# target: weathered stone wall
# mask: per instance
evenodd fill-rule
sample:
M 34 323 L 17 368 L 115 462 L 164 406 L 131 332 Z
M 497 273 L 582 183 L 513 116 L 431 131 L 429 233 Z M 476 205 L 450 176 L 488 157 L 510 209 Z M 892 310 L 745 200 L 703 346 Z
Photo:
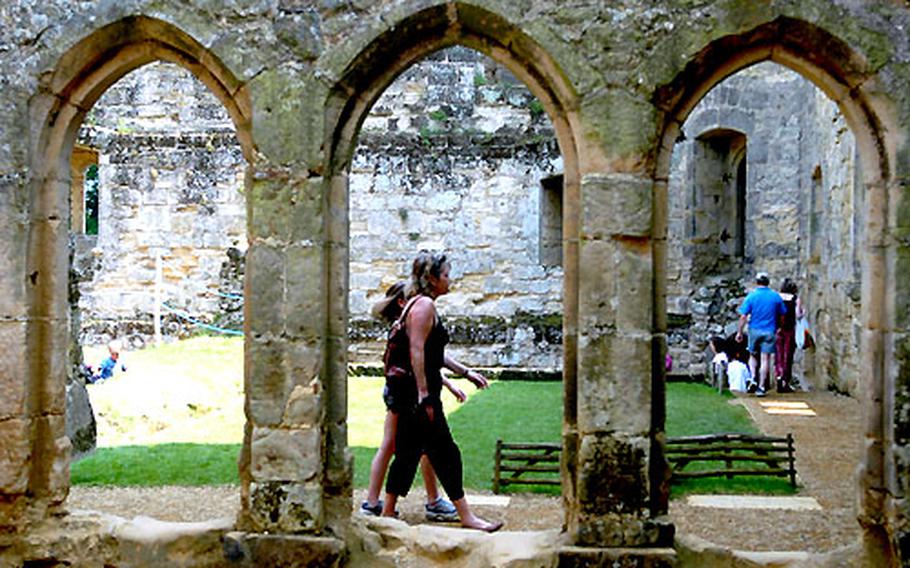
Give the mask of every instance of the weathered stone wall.
M 385 325 L 370 318 L 370 307 L 392 282 L 407 277 L 413 255 L 421 248 L 444 249 L 451 255 L 457 287 L 439 306 L 454 328 L 458 354 L 471 366 L 561 367 L 561 267 L 543 260 L 540 228 L 541 216 L 555 217 L 561 227 L 561 209 L 542 211 L 542 179 L 561 173 L 561 161 L 551 126 L 536 98 L 504 67 L 468 48 L 451 48 L 432 55 L 410 68 L 388 88 L 366 119 L 351 174 L 350 358 L 354 362 L 377 362 Z M 80 305 L 84 342 L 95 343 L 126 336 L 139 345 L 151 335 L 155 287 L 155 254 L 163 256 L 163 298 L 167 305 L 206 323 L 240 330 L 241 287 L 220 275 L 230 269 L 226 251 L 245 242 L 242 184 L 243 160 L 225 109 L 196 78 L 174 64 L 152 64 L 137 70 L 111 87 L 93 108 L 80 132 L 79 143 L 100 151 L 100 235 L 78 235 L 76 265 L 81 266 Z M 195 326 L 165 309 L 164 332 L 171 336 L 192 332 Z
M 109 88 L 90 111 L 79 133 L 78 143 L 99 151 L 99 227 L 97 236 L 78 234 L 75 264 L 80 267 L 80 307 L 83 341 L 94 344 L 116 338 L 128 338 L 138 347 L 152 336 L 156 297 L 156 255 L 161 257 L 162 269 L 163 333 L 175 337 L 195 331 L 195 325 L 173 311 L 209 324 L 238 326 L 237 310 L 224 311 L 225 304 L 243 291 L 220 277 L 224 265 L 229 264 L 228 248 L 246 249 L 245 208 L 242 188 L 245 162 L 230 119 L 224 107 L 202 83 L 182 67 L 168 63 L 154 63 L 136 70 Z
M 816 336 L 815 366 L 801 370 L 815 388 L 833 388 L 855 393 L 859 359 L 857 351 L 859 307 L 858 227 L 862 226 L 861 203 L 856 202 L 855 142 L 835 104 L 801 75 L 774 63 L 759 63 L 723 81 L 702 99 L 683 125 L 686 138 L 674 147 L 670 189 L 670 232 L 668 273 L 669 349 L 674 358 L 674 371 L 695 374 L 703 373 L 707 339 L 713 335 L 727 336 L 735 330 L 739 304 L 753 285 L 755 272 L 768 271 L 776 289 L 786 276 L 796 280 Z M 700 206 L 694 196 L 706 182 L 698 171 L 717 157 L 699 158 L 700 138 L 707 133 L 728 130 L 745 135 L 746 188 L 743 253 L 739 256 L 729 247 L 735 234 L 702 236 L 696 227 L 708 212 L 730 220 L 735 211 L 721 210 L 724 199 Z M 735 172 L 710 172 L 724 177 L 727 184 L 735 184 Z
M 67 494 L 70 445 L 65 436 L 65 384 L 69 333 L 68 276 L 69 159 L 78 126 L 101 92 L 127 72 L 152 60 L 180 61 L 204 80 L 228 109 L 251 171 L 246 177 L 247 217 L 245 378 L 247 427 L 240 462 L 242 510 L 236 526 L 252 536 L 269 534 L 261 548 L 250 545 L 252 559 L 238 546 L 238 561 L 256 564 L 256 550 L 327 549 L 341 563 L 344 537 L 355 547 L 368 548 L 350 535 L 351 467 L 346 441 L 346 355 L 349 230 L 348 172 L 359 127 L 378 95 L 414 60 L 454 43 L 469 45 L 506 63 L 538 96 L 554 124 L 565 168 L 563 500 L 566 514 L 565 542 L 585 547 L 560 549 L 562 565 L 611 562 L 630 565 L 668 564 L 667 557 L 649 547 L 671 545 L 673 528 L 666 520 L 669 471 L 663 455 L 667 192 L 668 164 L 678 127 L 705 92 L 730 73 L 767 58 L 788 65 L 820 85 L 843 108 L 863 159 L 862 303 L 861 390 L 866 416 L 858 491 L 867 566 L 905 563 L 910 507 L 907 503 L 910 384 L 907 170 L 910 166 L 910 9 L 898 2 L 804 0 L 799 2 L 704 1 L 695 3 L 471 2 L 406 1 L 342 3 L 144 0 L 84 3 L 49 0 L 41 3 L 7 2 L 0 7 L 0 223 L 0 402 L 3 450 L 0 460 L 0 553 L 10 565 L 72 564 L 86 545 L 113 534 L 66 535 L 59 546 L 37 546 L 38 530 L 56 532 Z
M 364 121 L 350 175 L 351 258 L 349 303 L 353 339 L 384 336 L 385 324 L 370 320 L 370 307 L 394 282 L 409 277 L 412 257 L 422 248 L 444 250 L 452 260 L 453 290 L 439 302 L 440 311 L 453 331 L 454 352 L 467 365 L 561 368 L 562 268 L 541 258 L 541 208 L 542 180 L 561 173 L 562 163 L 551 125 L 537 99 L 509 71 L 473 50 L 453 47 L 431 55 L 409 68 L 386 89 Z M 352 360 L 378 361 L 377 344 L 352 344 Z
M 816 342 L 812 367 L 806 369 L 812 384 L 855 395 L 862 393 L 860 347 L 862 334 L 861 311 L 861 289 L 862 269 L 860 263 L 865 221 L 862 174 L 854 138 L 842 114 L 820 93 L 816 93 L 816 112 L 806 127 L 811 136 L 805 136 L 801 150 L 811 168 L 802 170 L 801 263 L 800 272 L 803 296 Z

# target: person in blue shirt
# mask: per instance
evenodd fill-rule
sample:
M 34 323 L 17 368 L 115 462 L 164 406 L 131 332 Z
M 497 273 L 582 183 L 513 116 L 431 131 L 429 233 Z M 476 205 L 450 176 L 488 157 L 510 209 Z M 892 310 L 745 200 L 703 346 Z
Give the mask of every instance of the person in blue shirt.
M 779 317 L 786 313 L 786 307 L 780 295 L 769 287 L 769 275 L 760 271 L 756 276 L 756 289 L 749 293 L 739 309 L 740 317 L 735 341 L 742 341 L 744 326 L 749 323 L 748 350 L 750 354 L 749 365 L 752 376 L 758 380 L 756 395 L 760 397 L 765 396 L 768 389 L 771 364 L 771 357 L 775 352 L 775 348 Z M 756 377 L 757 366 L 760 377 Z
M 94 383 L 106 380 L 111 378 L 116 370 L 119 362 L 121 370 L 125 372 L 126 368 L 125 364 L 119 361 L 120 355 L 120 346 L 118 341 L 112 341 L 108 344 L 109 356 L 102 361 L 97 370 L 92 373 L 90 382 Z

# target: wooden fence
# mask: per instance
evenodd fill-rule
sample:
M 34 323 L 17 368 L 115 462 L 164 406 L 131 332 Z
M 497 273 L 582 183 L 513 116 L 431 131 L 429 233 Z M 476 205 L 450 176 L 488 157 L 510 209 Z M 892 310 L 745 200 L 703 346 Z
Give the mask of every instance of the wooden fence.
M 534 485 L 560 485 L 560 462 L 561 445 L 553 443 L 505 443 L 501 440 L 497 440 L 495 454 L 493 485 L 493 493 L 499 493 L 501 488 L 507 485 L 517 484 Z M 555 473 L 556 477 L 551 476 Z
M 759 476 L 772 476 L 789 477 L 792 486 L 796 486 L 795 451 L 792 434 L 782 437 L 757 436 L 742 434 L 719 434 L 711 435 L 667 438 L 666 456 L 672 467 L 672 474 L 675 479 L 708 477 Z M 690 464 L 695 462 L 707 462 L 724 464 L 720 467 L 708 467 L 704 469 L 682 471 Z

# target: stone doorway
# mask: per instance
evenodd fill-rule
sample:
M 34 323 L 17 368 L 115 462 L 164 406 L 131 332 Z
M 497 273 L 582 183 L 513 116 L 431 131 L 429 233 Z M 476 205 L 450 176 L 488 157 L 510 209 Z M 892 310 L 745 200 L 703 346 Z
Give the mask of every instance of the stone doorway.
M 552 126 L 540 103 L 509 70 L 475 50 L 456 45 L 430 54 L 404 71 L 380 96 L 365 119 L 349 175 L 350 239 L 348 363 L 356 369 L 349 381 L 349 392 L 359 400 L 349 400 L 349 445 L 355 456 L 355 479 L 363 479 L 383 432 L 379 421 L 372 432 L 363 432 L 364 419 L 353 409 L 381 408 L 379 367 L 387 324 L 369 315 L 371 304 L 382 298 L 386 289 L 409 276 L 410 262 L 419 249 L 444 251 L 452 262 L 453 288 L 438 304 L 451 338 L 446 354 L 494 379 L 507 378 L 502 388 L 520 388 L 523 381 L 545 378 L 557 382 L 562 373 L 562 163 Z M 484 462 L 483 471 L 466 471 L 470 491 L 490 490 L 495 437 L 483 443 Z M 452 415 L 450 423 L 464 454 L 482 442 L 459 435 L 459 405 L 445 392 L 443 400 Z M 521 434 L 502 432 L 498 435 L 514 442 L 559 442 L 559 428 L 552 429 L 552 438 L 509 438 Z M 546 424 L 562 418 L 561 396 L 539 402 L 560 415 L 541 417 Z M 459 387 L 471 394 L 474 389 L 468 381 L 457 380 Z M 360 399 L 368 387 L 373 396 L 372 405 Z M 514 418 L 533 422 L 527 409 Z M 482 474 L 486 479 L 482 486 L 475 485 Z
M 508 68 L 536 97 L 535 114 L 546 113 L 552 121 L 564 168 L 562 206 L 563 286 L 563 358 L 564 424 L 573 424 L 575 412 L 575 315 L 577 245 L 578 171 L 568 114 L 562 105 L 563 94 L 559 79 L 553 79 L 548 58 L 532 43 L 518 40 L 506 50 L 491 33 L 508 24 L 484 10 L 460 5 L 452 7 L 458 14 L 439 7 L 425 10 L 410 18 L 391 33 L 378 39 L 351 64 L 330 98 L 330 117 L 335 125 L 331 138 L 330 171 L 328 176 L 330 208 L 338 213 L 330 217 L 329 235 L 332 240 L 328 289 L 343 291 L 349 287 L 346 277 L 349 253 L 348 199 L 351 176 L 348 172 L 360 127 L 370 109 L 396 76 L 422 58 L 443 48 L 459 45 L 479 51 Z M 346 342 L 333 343 L 328 347 L 330 367 L 326 370 L 333 378 L 328 395 L 339 402 L 329 404 L 330 408 L 345 408 L 340 405 L 346 370 L 338 365 L 340 352 L 346 352 Z M 347 294 L 338 294 L 329 304 L 330 337 L 343 337 L 337 314 L 349 312 L 339 299 Z M 345 451 L 342 440 L 332 442 L 332 453 L 340 458 Z M 329 423 L 342 422 L 343 413 L 329 415 Z M 575 490 L 564 478 L 564 497 Z M 567 518 L 576 512 L 570 507 L 566 512 Z M 424 30 L 435 29 L 428 37 Z M 460 21 L 457 25 L 452 22 L 453 17 Z
M 818 51 L 817 41 L 838 41 L 808 24 L 784 20 L 744 35 L 719 40 L 704 50 L 702 64 L 690 68 L 678 80 L 687 83 L 668 110 L 663 149 L 657 160 L 657 187 L 664 197 L 672 171 L 670 151 L 676 141 L 681 141 L 687 118 L 697 115 L 698 103 L 711 100 L 710 89 L 717 89 L 723 79 L 736 72 L 768 60 L 784 65 L 815 84 L 839 109 L 856 140 L 856 172 L 862 171 L 861 178 L 847 175 L 861 190 L 854 192 L 852 183 L 845 188 L 845 198 L 858 208 L 845 215 L 835 211 L 833 219 L 845 227 L 841 232 L 849 243 L 846 266 L 851 277 L 861 278 L 863 293 L 859 302 L 863 305 L 862 329 L 862 365 L 868 365 L 857 379 L 862 386 L 857 393 L 866 412 L 880 413 L 881 398 L 875 395 L 883 390 L 881 371 L 885 355 L 879 346 L 886 321 L 881 318 L 881 306 L 886 300 L 887 283 L 881 278 L 881 257 L 876 253 L 877 231 L 883 220 L 875 217 L 885 196 L 882 191 L 890 174 L 889 161 L 882 142 L 883 135 L 868 100 L 858 93 L 847 94 L 848 78 L 838 72 L 844 62 L 826 58 L 828 50 Z M 880 523 L 884 523 L 876 495 L 885 482 L 881 475 L 881 447 L 874 440 L 882 440 L 885 424 L 868 422 L 863 437 L 867 449 L 858 483 L 860 506 L 857 515 L 866 549 L 888 556 L 888 546 L 883 544 Z M 806 213 L 801 216 L 800 227 L 806 227 L 805 257 L 806 267 L 792 266 L 783 270 L 799 272 L 820 261 L 809 254 L 818 251 L 818 243 L 809 232 L 820 211 L 817 199 L 819 184 L 819 168 L 803 167 L 797 177 L 807 188 L 800 193 Z M 662 291 L 658 298 L 663 310 L 672 294 L 672 264 L 663 260 L 672 257 L 662 242 L 657 253 L 660 259 L 658 277 Z M 657 235 L 666 235 L 667 223 L 662 219 L 655 229 Z M 837 124 L 837 112 L 821 110 L 829 115 L 828 124 Z M 848 147 L 843 153 L 848 161 L 854 162 L 854 150 Z M 860 247 L 856 234 L 862 233 L 862 254 L 853 252 L 852 247 Z M 678 82 L 660 94 L 665 95 L 682 84 Z M 839 134 L 836 128 L 826 131 L 834 138 Z M 851 312 L 858 315 L 858 305 L 851 306 Z M 673 196 L 661 198 L 672 203 Z M 798 257 L 800 248 L 791 251 Z M 857 267 L 856 256 L 863 258 Z M 859 364 L 858 352 L 853 362 Z
M 197 42 L 173 26 L 151 18 L 135 17 L 121 20 L 98 30 L 70 49 L 59 61 L 53 73 L 44 78 L 42 89 L 30 102 L 35 120 L 34 131 L 39 133 L 33 156 L 30 212 L 34 221 L 30 226 L 28 260 L 30 274 L 29 313 L 37 319 L 27 330 L 29 348 L 34 354 L 28 381 L 30 412 L 43 417 L 35 422 L 28 476 L 29 508 L 38 515 L 61 508 L 69 489 L 70 446 L 62 429 L 66 412 L 63 402 L 64 377 L 72 381 L 80 356 L 71 325 L 79 320 L 70 318 L 67 289 L 69 269 L 67 238 L 70 225 L 70 164 L 79 128 L 88 112 L 107 89 L 131 71 L 153 61 L 174 62 L 186 68 L 205 84 L 224 106 L 235 128 L 245 160 L 252 159 L 248 114 L 249 103 L 230 73 Z

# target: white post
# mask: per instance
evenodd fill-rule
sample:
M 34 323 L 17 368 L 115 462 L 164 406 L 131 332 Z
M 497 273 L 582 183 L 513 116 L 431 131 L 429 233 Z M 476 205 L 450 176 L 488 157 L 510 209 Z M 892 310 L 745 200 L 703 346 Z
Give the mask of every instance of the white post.
M 153 310 L 154 318 L 154 340 L 156 345 L 161 345 L 161 309 L 163 298 L 163 271 L 161 253 L 157 251 L 155 259 L 155 276 L 154 299 L 154 306 Z

